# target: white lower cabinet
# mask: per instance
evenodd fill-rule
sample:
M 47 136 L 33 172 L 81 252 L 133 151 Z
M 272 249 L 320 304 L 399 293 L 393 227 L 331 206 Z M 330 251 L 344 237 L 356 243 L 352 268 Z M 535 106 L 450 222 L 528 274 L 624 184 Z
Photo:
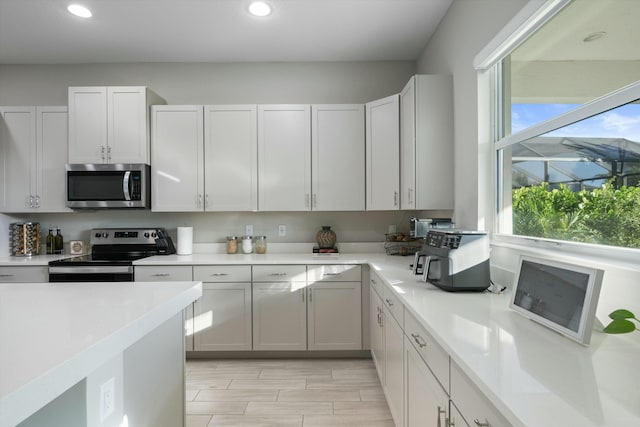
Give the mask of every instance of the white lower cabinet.
M 189 281 L 193 280 L 193 272 L 192 266 L 136 266 L 134 272 L 136 282 L 151 282 L 156 281 L 160 282 L 171 281 Z M 193 334 L 194 329 L 193 318 L 193 303 L 184 310 L 185 344 L 185 350 L 192 351 L 194 347 Z
M 405 370 L 404 374 L 405 384 L 405 407 L 406 427 L 436 427 L 447 426 L 449 399 L 448 395 L 436 379 L 434 375 L 408 338 L 405 338 L 404 357 Z
M 203 281 L 203 296 L 194 303 L 194 351 L 235 351 L 252 349 L 251 300 L 251 266 L 194 266 L 194 280 Z
M 390 411 L 394 421 L 395 425 L 399 427 L 404 426 L 404 357 L 403 353 L 404 341 L 404 336 L 402 328 L 386 309 L 383 312 L 384 318 L 383 322 L 384 334 L 385 368 L 385 382 L 384 389 Z
M 285 282 L 253 282 L 253 346 L 254 350 L 307 350 L 306 335 L 307 326 L 306 321 L 306 282 Z
M 380 297 L 376 291 L 373 282 L 380 279 L 371 278 L 370 297 L 369 315 L 370 319 L 370 340 L 371 354 L 379 376 L 381 384 L 384 386 L 385 380 L 384 342 L 384 330 L 382 326 L 382 302 Z
M 468 425 L 479 427 L 509 427 L 511 425 L 504 417 L 461 370 L 452 360 L 451 365 L 451 401 L 458 409 L 461 415 Z
M 449 424 L 444 427 L 470 427 L 461 414 L 453 402 L 450 402 L 449 415 Z
M 361 282 L 320 282 L 309 286 L 308 291 L 308 350 L 358 350 L 362 348 L 361 329 Z

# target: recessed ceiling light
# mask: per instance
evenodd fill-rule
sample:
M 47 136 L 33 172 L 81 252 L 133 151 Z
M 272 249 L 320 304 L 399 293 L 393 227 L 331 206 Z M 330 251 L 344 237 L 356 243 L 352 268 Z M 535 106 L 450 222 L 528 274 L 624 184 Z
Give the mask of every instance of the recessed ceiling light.
M 262 1 L 253 1 L 249 6 L 249 12 L 253 15 L 259 17 L 264 17 L 270 15 L 272 11 L 272 7 L 266 2 Z
M 588 35 L 583 39 L 583 42 L 591 42 L 599 39 L 605 36 L 607 33 L 603 31 L 599 32 L 595 32 Z
M 92 17 L 92 12 L 87 8 L 81 5 L 76 4 L 72 4 L 67 7 L 67 10 L 72 14 L 76 16 L 84 18 L 88 18 Z

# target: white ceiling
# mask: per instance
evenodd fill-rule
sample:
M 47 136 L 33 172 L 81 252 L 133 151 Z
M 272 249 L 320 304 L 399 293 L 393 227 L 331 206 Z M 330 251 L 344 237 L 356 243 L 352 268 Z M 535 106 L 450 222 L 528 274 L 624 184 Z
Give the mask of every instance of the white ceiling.
M 35 64 L 141 62 L 329 61 L 416 60 L 453 0 L 269 0 L 275 12 L 267 18 L 254 18 L 246 12 L 249 0 L 0 0 L 0 64 Z M 66 11 L 67 5 L 73 2 L 82 4 L 92 9 L 93 17 L 87 20 L 73 16 Z

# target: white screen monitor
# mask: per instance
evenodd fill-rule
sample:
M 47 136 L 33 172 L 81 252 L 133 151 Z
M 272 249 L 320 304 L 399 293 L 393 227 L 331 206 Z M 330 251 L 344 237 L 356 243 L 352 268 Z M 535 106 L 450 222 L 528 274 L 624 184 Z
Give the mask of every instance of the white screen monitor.
M 584 345 L 589 345 L 600 289 L 604 272 L 596 268 L 586 267 L 529 256 L 521 256 L 515 278 L 510 307 L 517 312 Z

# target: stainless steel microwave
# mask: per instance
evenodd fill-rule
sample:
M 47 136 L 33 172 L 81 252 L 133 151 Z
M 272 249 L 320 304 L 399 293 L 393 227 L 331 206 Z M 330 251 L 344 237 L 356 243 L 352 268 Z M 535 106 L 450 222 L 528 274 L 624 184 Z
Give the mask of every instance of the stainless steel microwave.
M 150 166 L 145 164 L 66 164 L 66 206 L 73 209 L 113 209 L 136 208 L 142 209 L 150 207 Z

